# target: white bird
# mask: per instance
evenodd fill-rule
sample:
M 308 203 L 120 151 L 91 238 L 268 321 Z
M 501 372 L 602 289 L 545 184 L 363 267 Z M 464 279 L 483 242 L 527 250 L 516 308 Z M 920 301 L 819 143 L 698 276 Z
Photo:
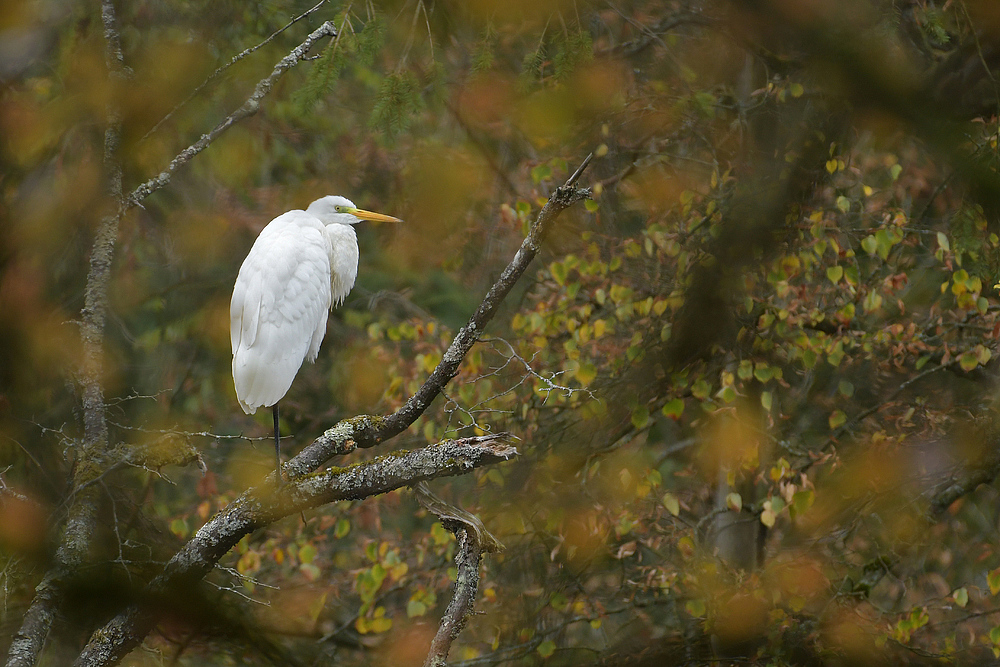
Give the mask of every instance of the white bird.
M 277 482 L 281 484 L 278 402 L 287 392 L 304 360 L 314 362 L 325 334 L 328 314 L 332 307 L 341 303 L 353 287 L 358 271 L 359 250 L 353 225 L 363 220 L 399 222 L 397 218 L 356 208 L 350 200 L 340 196 L 327 196 L 313 202 L 305 211 L 293 210 L 276 217 L 262 230 L 240 268 L 233 292 L 230 311 L 233 379 L 238 400 L 245 413 L 253 415 L 258 407 L 272 407 L 277 467 Z

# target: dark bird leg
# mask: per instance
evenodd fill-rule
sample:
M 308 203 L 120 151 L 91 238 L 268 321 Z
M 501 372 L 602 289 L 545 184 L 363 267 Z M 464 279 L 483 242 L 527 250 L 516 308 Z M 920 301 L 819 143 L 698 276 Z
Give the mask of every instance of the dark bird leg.
M 276 483 L 279 488 L 283 484 L 280 457 L 279 420 L 279 414 L 278 405 L 276 402 L 272 409 L 273 415 L 274 435 L 276 459 Z

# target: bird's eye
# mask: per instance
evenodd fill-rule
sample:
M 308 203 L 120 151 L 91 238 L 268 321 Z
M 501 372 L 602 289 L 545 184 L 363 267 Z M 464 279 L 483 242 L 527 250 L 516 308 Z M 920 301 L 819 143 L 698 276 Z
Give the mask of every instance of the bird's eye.
M 344 211 L 344 207 L 340 205 L 336 205 L 335 207 L 335 211 L 339 213 L 345 212 Z

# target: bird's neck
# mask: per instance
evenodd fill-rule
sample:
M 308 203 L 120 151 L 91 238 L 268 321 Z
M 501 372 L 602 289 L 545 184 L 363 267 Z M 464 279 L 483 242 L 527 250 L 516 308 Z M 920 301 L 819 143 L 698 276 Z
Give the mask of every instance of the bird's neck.
M 324 234 L 327 238 L 331 271 L 331 289 L 332 305 L 337 305 L 342 302 L 353 287 L 356 279 L 358 269 L 359 253 L 355 230 L 351 225 L 332 224 L 324 226 Z

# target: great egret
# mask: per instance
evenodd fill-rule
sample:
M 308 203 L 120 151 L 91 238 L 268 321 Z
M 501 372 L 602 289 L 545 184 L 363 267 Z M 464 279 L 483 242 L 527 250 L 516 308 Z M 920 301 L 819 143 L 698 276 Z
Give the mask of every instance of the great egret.
M 312 202 L 305 211 L 293 210 L 276 217 L 262 230 L 240 268 L 233 292 L 230 311 L 233 378 L 238 399 L 244 413 L 253 414 L 258 407 L 272 407 L 275 443 L 277 484 L 281 484 L 278 402 L 287 392 L 304 360 L 314 362 L 325 334 L 328 314 L 332 307 L 341 303 L 353 287 L 358 271 L 359 250 L 353 225 L 363 220 L 399 222 L 398 218 L 359 209 L 349 200 L 340 196 L 327 196 Z

